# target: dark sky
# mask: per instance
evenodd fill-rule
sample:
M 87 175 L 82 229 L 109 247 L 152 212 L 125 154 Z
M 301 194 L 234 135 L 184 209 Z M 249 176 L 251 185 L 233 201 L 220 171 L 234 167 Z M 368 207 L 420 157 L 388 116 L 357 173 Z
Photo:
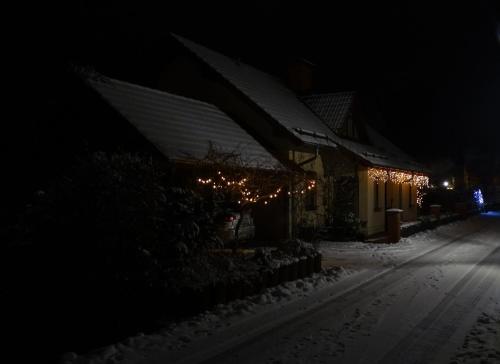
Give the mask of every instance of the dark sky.
M 355 89 L 360 92 L 382 129 L 402 146 L 422 159 L 431 159 L 438 155 L 453 156 L 465 148 L 477 148 L 489 152 L 500 149 L 500 43 L 496 37 L 497 25 L 500 19 L 498 3 L 491 1 L 469 1 L 467 5 L 456 2 L 409 2 L 395 6 L 348 1 L 312 1 L 296 3 L 270 0 L 249 2 L 227 1 L 184 2 L 176 5 L 172 2 L 150 5 L 140 2 L 124 1 L 94 2 L 76 1 L 63 7 L 39 5 L 40 9 L 31 9 L 31 16 L 25 18 L 26 41 L 21 46 L 30 56 L 24 59 L 48 73 L 70 60 L 79 63 L 88 63 L 101 72 L 141 83 L 141 72 L 168 52 L 167 34 L 173 31 L 277 75 L 281 74 L 289 57 L 305 57 L 316 64 L 316 90 L 321 93 Z

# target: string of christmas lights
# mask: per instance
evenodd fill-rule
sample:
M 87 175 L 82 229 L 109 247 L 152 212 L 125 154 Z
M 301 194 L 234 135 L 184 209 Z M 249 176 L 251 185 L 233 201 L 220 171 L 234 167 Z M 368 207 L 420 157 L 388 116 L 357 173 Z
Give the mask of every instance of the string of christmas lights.
M 429 182 L 429 178 L 427 176 L 423 175 L 406 172 L 387 169 L 375 168 L 368 168 L 368 177 L 373 180 L 376 180 L 382 182 L 386 182 L 390 181 L 398 184 L 401 183 L 407 183 L 417 187 L 418 188 L 423 187 L 427 187 Z
M 232 179 L 225 177 L 222 172 L 218 171 L 216 177 L 204 179 L 202 178 L 197 178 L 197 183 L 204 185 L 210 185 L 214 189 L 229 189 L 238 191 L 241 194 L 237 204 L 248 203 L 256 203 L 263 200 L 264 205 L 268 205 L 270 200 L 278 198 L 283 189 L 283 186 L 279 187 L 271 192 L 260 195 L 259 193 L 259 189 L 255 189 L 255 191 L 250 191 L 251 187 L 248 187 L 248 178 Z M 288 193 L 289 197 L 293 194 L 298 194 L 302 195 L 316 187 L 316 180 L 308 180 L 306 186 Z
M 417 188 L 416 193 L 416 202 L 419 207 L 422 207 L 423 201 L 423 197 L 424 197 L 426 193 L 420 188 Z
M 429 183 L 429 178 L 424 175 L 407 172 L 388 169 L 378 168 L 368 168 L 368 176 L 371 180 L 385 183 L 386 182 L 392 182 L 397 184 L 401 184 L 405 183 L 416 187 L 416 191 L 417 195 L 416 200 L 417 205 L 421 207 L 422 205 L 424 193 L 423 189 L 428 187 Z

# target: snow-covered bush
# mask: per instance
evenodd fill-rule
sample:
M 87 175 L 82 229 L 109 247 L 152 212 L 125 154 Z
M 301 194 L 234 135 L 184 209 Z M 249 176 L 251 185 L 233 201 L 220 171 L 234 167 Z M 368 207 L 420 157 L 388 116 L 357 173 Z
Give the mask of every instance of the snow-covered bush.
M 273 258 L 272 253 L 272 249 L 270 248 L 262 247 L 256 249 L 254 255 L 254 259 L 260 264 L 264 266 L 267 266 L 272 262 Z
M 311 256 L 315 256 L 319 253 L 312 244 L 299 239 L 293 239 L 283 242 L 279 247 L 280 250 L 293 257 Z

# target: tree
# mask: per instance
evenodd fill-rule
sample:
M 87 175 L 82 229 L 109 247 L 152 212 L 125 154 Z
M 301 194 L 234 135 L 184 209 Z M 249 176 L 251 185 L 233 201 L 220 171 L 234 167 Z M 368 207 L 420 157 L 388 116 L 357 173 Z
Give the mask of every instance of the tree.
M 205 187 L 206 190 L 222 194 L 225 198 L 237 202 L 240 217 L 235 228 L 235 239 L 239 241 L 239 232 L 244 213 L 257 204 L 268 205 L 285 193 L 289 196 L 293 195 L 302 198 L 307 191 L 316 188 L 316 179 L 307 176 L 306 172 L 296 167 L 286 168 L 281 164 L 269 165 L 256 160 L 244 158 L 239 151 L 226 151 L 211 144 L 207 154 L 204 158 L 198 161 L 198 166 L 202 176 L 197 178 L 196 182 Z

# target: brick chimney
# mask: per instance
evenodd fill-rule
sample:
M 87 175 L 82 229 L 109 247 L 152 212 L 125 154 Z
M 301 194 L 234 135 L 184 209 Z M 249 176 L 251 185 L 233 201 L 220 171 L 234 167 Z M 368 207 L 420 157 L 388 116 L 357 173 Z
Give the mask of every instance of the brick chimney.
M 315 65 L 311 62 L 305 59 L 301 58 L 296 58 L 288 62 L 287 73 L 287 83 L 288 87 L 298 94 L 303 95 L 307 94 L 311 92 L 313 88 L 313 77 Z

